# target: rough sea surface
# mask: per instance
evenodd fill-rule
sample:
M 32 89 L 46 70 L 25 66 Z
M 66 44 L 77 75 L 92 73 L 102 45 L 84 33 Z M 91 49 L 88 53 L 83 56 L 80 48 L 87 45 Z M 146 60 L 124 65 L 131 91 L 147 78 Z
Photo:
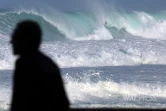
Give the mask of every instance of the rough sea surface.
M 39 11 L 34 9 L 32 10 L 18 9 L 20 10 L 1 10 L 0 13 L 0 110 L 4 110 L 6 111 L 10 108 L 10 104 L 12 91 L 12 81 L 14 66 L 14 62 L 16 58 L 12 54 L 11 46 L 9 43 L 11 34 L 17 22 L 27 19 L 35 20 L 37 22 L 41 25 L 43 32 L 43 41 L 41 46 L 41 50 L 55 61 L 61 69 L 67 93 L 71 103 L 71 107 L 139 107 L 143 108 L 147 107 L 154 108 L 166 108 L 166 40 L 166 12 L 164 11 L 147 12 L 141 11 L 133 11 L 123 12 L 104 10 L 96 11 L 92 10 L 86 11 L 72 11 L 42 10 Z

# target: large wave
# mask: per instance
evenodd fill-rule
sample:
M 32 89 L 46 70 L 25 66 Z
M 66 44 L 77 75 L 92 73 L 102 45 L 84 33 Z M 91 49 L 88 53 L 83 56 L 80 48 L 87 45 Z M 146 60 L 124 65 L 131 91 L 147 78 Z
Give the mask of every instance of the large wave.
M 134 39 L 139 38 L 160 39 L 165 40 L 166 38 L 166 13 L 165 11 L 156 13 L 136 12 L 137 11 L 129 12 L 108 12 L 103 12 L 103 16 L 100 12 L 100 15 L 91 11 L 89 12 L 74 11 L 72 12 L 61 12 L 55 11 L 54 13 L 50 12 L 51 13 L 40 12 L 33 10 L 29 11 L 25 10 L 22 10 L 18 11 L 13 11 L 1 12 L 0 15 L 0 38 L 4 40 L 3 35 L 11 36 L 10 35 L 13 29 L 17 22 L 26 19 L 31 19 L 37 21 L 42 27 L 44 35 L 44 40 L 64 40 L 68 39 L 73 40 L 106 40 L 113 39 L 126 38 L 124 39 L 132 38 Z
M 165 48 L 166 30 L 165 32 L 166 19 L 165 12 L 156 13 L 134 12 L 123 13 L 113 12 L 107 13 L 106 16 L 99 15 L 95 13 L 89 12 L 74 11 L 72 12 L 60 12 L 56 11 L 51 14 L 42 12 L 21 10 L 22 11 L 9 11 L 0 13 L 0 60 L 1 64 L 0 69 L 9 69 L 13 68 L 13 62 L 14 58 L 12 56 L 10 47 L 5 43 L 9 41 L 9 37 L 13 29 L 17 22 L 26 19 L 32 19 L 38 22 L 42 27 L 45 41 L 42 45 L 42 51 L 44 51 L 59 64 L 60 67 L 80 67 L 87 66 L 91 67 L 102 66 L 116 66 L 129 65 L 152 64 L 165 64 L 166 53 Z M 63 42 L 59 42 L 59 40 L 63 40 Z

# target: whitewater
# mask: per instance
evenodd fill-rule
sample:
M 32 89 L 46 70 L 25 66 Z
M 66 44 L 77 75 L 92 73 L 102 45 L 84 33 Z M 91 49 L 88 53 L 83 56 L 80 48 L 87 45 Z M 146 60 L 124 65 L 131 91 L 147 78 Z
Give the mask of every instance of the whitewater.
M 138 107 L 143 108 L 147 107 L 154 108 L 166 108 L 166 51 L 166 11 L 152 12 L 142 12 L 138 11 L 122 12 L 103 12 L 97 13 L 90 11 L 89 12 L 83 11 L 54 11 L 54 13 L 34 10 L 27 10 L 14 10 L 0 11 L 0 87 L 0 110 L 4 110 L 6 111 L 10 108 L 10 104 L 12 91 L 12 80 L 15 58 L 12 54 L 11 46 L 9 43 L 11 34 L 17 22 L 27 19 L 35 20 L 37 22 L 41 25 L 43 32 L 43 41 L 41 46 L 41 50 L 54 60 L 58 64 L 61 69 L 66 90 L 71 103 L 71 107 L 132 107 L 136 108 Z

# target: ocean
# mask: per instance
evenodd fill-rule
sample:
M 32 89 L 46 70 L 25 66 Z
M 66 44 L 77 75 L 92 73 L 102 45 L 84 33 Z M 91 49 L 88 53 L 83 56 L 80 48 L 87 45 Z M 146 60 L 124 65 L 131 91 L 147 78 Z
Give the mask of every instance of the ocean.
M 41 50 L 55 61 L 60 68 L 66 90 L 72 107 L 98 108 L 105 107 L 120 107 L 149 108 L 166 108 L 166 32 L 166 11 L 157 11 L 153 12 L 139 11 L 131 10 L 133 11 L 112 11 L 112 12 L 101 10 L 97 12 L 91 11 L 68 11 L 46 10 L 24 9 L 14 10 L 1 10 L 0 13 L 0 110 L 5 111 L 9 111 L 12 91 L 12 81 L 15 57 L 13 56 L 11 46 L 9 43 L 11 34 L 17 22 L 27 19 L 35 20 L 37 22 L 41 25 L 43 32 L 43 41 L 41 45 Z

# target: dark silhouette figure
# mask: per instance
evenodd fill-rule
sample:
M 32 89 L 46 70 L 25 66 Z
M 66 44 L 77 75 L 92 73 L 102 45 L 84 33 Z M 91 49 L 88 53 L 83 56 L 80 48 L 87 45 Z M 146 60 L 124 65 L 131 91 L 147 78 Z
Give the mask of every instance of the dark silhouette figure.
M 39 25 L 35 22 L 30 20 L 19 22 L 16 27 L 12 35 L 11 45 L 12 43 L 13 51 L 14 55 L 18 55 L 19 56 L 16 62 L 14 75 L 13 82 L 13 90 L 11 111 L 54 111 L 56 110 L 65 111 L 69 109 L 69 102 L 64 88 L 63 81 L 60 74 L 60 71 L 57 65 L 49 58 L 40 51 L 39 50 L 41 39 L 42 33 Z

